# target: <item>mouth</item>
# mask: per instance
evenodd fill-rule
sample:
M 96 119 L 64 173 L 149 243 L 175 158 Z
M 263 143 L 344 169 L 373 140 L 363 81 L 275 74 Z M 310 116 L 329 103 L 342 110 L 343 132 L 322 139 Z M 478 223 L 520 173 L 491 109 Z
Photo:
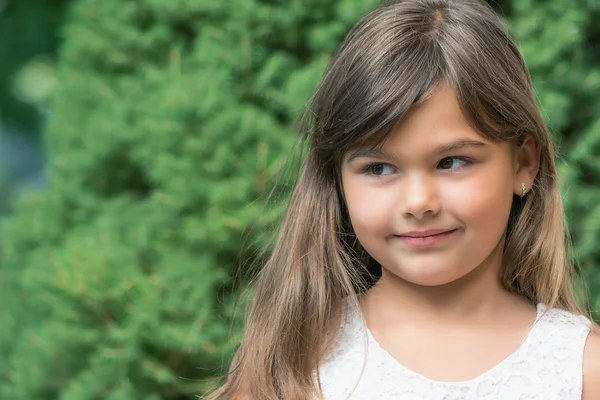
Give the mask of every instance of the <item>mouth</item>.
M 428 232 L 428 231 L 416 233 L 410 233 L 399 235 L 395 235 L 399 237 L 416 238 L 424 238 L 431 237 L 448 234 L 453 232 L 457 229 L 452 229 L 454 230 L 440 231 L 438 231 L 440 230 Z
M 447 239 L 453 236 L 458 229 L 453 229 L 455 230 L 451 230 L 433 234 L 424 236 L 397 235 L 394 236 L 399 239 L 404 243 L 409 246 L 414 247 L 421 247 L 432 246 L 442 242 Z

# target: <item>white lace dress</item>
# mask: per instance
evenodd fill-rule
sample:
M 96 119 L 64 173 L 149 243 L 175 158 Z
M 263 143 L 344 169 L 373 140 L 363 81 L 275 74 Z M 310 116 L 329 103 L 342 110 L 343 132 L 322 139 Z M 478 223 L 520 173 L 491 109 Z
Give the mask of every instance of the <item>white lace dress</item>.
M 325 400 L 364 400 L 369 399 L 436 400 L 581 400 L 583 350 L 591 325 L 585 317 L 577 316 L 563 310 L 553 309 L 546 311 L 545 305 L 538 304 L 536 321 L 527 338 L 517 351 L 491 369 L 474 379 L 460 382 L 440 382 L 429 379 L 403 366 L 378 344 L 366 327 L 361 312 L 352 306 L 349 310 L 347 322 L 343 328 L 337 345 L 322 364 L 320 370 L 321 383 Z

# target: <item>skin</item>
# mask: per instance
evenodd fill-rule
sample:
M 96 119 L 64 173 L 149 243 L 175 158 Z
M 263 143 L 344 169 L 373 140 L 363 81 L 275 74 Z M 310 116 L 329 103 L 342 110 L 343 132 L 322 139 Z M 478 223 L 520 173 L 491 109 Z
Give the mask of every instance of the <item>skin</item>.
M 450 87 L 442 82 L 429 99 L 414 108 L 397 125 L 376 154 L 366 148 L 350 150 L 344 157 L 341 174 L 344 193 L 352 225 L 359 241 L 371 256 L 382 265 L 382 277 L 372 289 L 360 298 L 362 312 L 373 337 L 401 364 L 431 379 L 442 381 L 466 381 L 474 378 L 496 365 L 519 348 L 535 321 L 535 307 L 525 300 L 503 289 L 499 277 L 505 235 L 513 194 L 522 195 L 522 182 L 529 190 L 538 172 L 541 147 L 530 137 L 520 146 L 489 141 L 469 126 Z M 600 340 L 592 333 L 586 346 L 584 398 L 600 398 Z M 397 236 L 403 233 L 431 229 L 457 229 L 439 244 L 425 248 L 410 247 Z M 435 149 L 461 140 L 476 141 L 484 144 L 440 152 Z
M 582 400 L 591 400 L 600 399 L 600 334 L 596 332 L 589 334 L 584 352 L 583 371 L 583 389 Z

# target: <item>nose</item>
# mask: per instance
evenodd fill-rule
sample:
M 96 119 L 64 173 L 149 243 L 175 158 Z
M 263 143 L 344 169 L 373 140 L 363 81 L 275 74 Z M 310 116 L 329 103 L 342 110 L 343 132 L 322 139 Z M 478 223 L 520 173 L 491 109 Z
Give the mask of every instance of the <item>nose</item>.
M 402 186 L 402 213 L 405 218 L 413 217 L 419 219 L 438 214 L 441 207 L 441 203 L 439 198 L 435 180 L 431 177 L 422 174 L 416 175 L 407 176 Z

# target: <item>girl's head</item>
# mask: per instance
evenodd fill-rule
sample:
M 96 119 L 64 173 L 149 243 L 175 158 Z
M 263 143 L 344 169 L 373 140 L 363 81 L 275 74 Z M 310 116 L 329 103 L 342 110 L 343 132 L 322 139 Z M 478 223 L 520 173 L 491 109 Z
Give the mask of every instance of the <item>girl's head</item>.
M 347 36 L 326 71 L 307 109 L 303 126 L 308 147 L 305 163 L 271 256 L 260 273 L 243 343 L 237 352 L 227 384 L 214 395 L 228 398 L 243 389 L 254 399 L 306 399 L 315 386 L 313 374 L 333 343 L 343 315 L 343 298 L 356 301 L 355 294 L 370 287 L 382 268 L 416 284 L 432 286 L 444 284 L 464 276 L 494 256 L 501 260 L 500 279 L 504 287 L 527 298 L 578 312 L 572 286 L 572 267 L 567 256 L 563 210 L 560 197 L 551 138 L 536 105 L 530 75 L 517 48 L 490 7 L 475 0 L 406 0 L 383 4 L 357 23 Z M 394 236 L 431 229 L 457 229 L 446 241 L 429 250 L 409 248 Z M 521 198 L 523 182 L 528 192 Z
M 522 184 L 529 188 L 534 180 L 538 169 L 539 146 L 530 136 L 519 146 L 511 141 L 500 140 L 478 133 L 465 119 L 452 87 L 444 81 L 438 84 L 432 94 L 423 102 L 406 113 L 379 146 L 365 145 L 346 151 L 341 163 L 341 178 L 344 200 L 354 232 L 362 248 L 388 272 L 404 280 L 417 285 L 435 286 L 450 283 L 476 270 L 490 270 L 495 275 L 500 268 L 506 231 L 514 199 L 518 206 L 527 200 L 515 196 L 522 196 Z M 435 244 L 424 247 L 405 236 L 419 234 L 423 235 L 425 231 L 453 231 L 445 239 Z
M 377 276 L 382 265 L 404 278 L 423 285 L 439 285 L 461 277 L 492 256 L 502 258 L 502 282 L 506 288 L 519 293 L 532 300 L 573 309 L 571 266 L 566 256 L 564 213 L 560 197 L 551 136 L 537 107 L 528 70 L 518 50 L 489 6 L 475 1 L 445 0 L 410 0 L 386 3 L 368 15 L 351 30 L 325 74 L 313 98 L 305 120 L 309 151 L 298 195 L 312 190 L 332 193 L 322 203 L 337 226 L 339 253 L 359 259 Z M 456 234 L 433 251 L 407 250 L 393 235 L 430 229 L 457 229 Z M 464 140 L 481 143 L 442 152 L 436 150 Z M 528 193 L 521 199 L 523 183 Z

